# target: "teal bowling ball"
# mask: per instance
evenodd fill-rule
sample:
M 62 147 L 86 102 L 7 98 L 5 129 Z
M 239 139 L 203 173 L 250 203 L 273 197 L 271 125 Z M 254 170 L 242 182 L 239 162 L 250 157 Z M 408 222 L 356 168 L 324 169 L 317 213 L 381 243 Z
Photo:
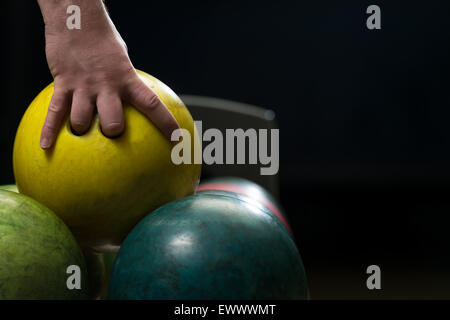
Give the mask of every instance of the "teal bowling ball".
M 198 299 L 307 299 L 307 282 L 302 260 L 292 238 L 281 226 L 281 222 L 272 215 L 249 203 L 228 195 L 199 194 L 172 202 L 161 207 L 143 219 L 126 238 L 121 247 L 116 258 L 110 280 L 109 299 L 189 300 Z
M 217 190 L 212 189 L 210 190 L 202 190 L 196 194 L 203 195 L 207 194 L 212 195 L 221 195 L 238 199 L 251 205 L 256 206 L 261 210 L 273 216 L 280 221 L 280 227 L 287 232 L 290 236 L 294 238 L 294 236 L 289 224 L 286 222 L 287 220 L 280 219 L 280 216 L 275 214 L 260 202 L 259 202 L 253 198 L 249 197 L 246 195 L 233 192 L 229 191 Z

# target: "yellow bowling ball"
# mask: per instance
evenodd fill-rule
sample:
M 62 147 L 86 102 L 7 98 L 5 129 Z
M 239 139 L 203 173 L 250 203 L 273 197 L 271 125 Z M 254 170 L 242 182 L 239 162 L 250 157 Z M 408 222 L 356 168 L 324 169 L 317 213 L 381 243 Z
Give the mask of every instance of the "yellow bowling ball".
M 165 203 L 193 194 L 199 180 L 201 164 L 187 164 L 175 165 L 171 160 L 172 145 L 148 119 L 133 107 L 125 105 L 124 112 L 126 127 L 124 132 L 120 137 L 112 139 L 105 137 L 101 132 L 98 117 L 94 120 L 90 129 L 84 136 L 73 135 L 68 118 L 59 133 L 54 147 L 46 151 L 40 148 L 40 136 L 53 90 L 53 84 L 49 84 L 33 101 L 23 116 L 15 138 L 13 157 L 14 173 L 17 185 L 20 192 L 35 199 L 50 208 L 69 226 L 81 245 L 100 251 L 115 251 L 132 228 L 143 217 Z M 193 120 L 187 108 L 176 94 L 159 80 L 143 72 L 138 71 L 140 77 L 159 97 L 175 117 L 181 127 L 189 131 L 194 149 L 193 139 L 199 139 Z

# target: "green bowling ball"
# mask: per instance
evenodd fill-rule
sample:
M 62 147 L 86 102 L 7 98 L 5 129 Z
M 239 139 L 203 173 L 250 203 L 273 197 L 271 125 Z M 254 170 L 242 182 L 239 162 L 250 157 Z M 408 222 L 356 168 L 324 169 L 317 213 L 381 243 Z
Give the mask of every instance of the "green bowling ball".
M 127 237 L 119 250 L 113 269 L 110 282 L 109 299 L 295 299 L 307 299 L 307 282 L 302 260 L 291 236 L 283 229 L 280 221 L 273 215 L 249 203 L 228 195 L 206 194 L 198 194 L 166 204 L 144 218 Z
M 82 252 L 72 234 L 63 222 L 49 209 L 32 199 L 23 195 L 8 191 L 0 190 L 0 299 L 87 299 L 88 295 L 87 270 Z
M 7 185 L 2 185 L 0 186 L 0 190 L 5 190 L 14 192 L 18 193 L 19 192 L 16 185 L 14 184 L 11 184 Z

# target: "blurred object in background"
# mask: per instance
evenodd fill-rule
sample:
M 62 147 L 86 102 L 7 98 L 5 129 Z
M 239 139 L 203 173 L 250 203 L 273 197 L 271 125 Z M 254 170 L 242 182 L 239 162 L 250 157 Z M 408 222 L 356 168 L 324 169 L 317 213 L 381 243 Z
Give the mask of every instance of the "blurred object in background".
M 226 134 L 226 129 L 254 129 L 257 133 L 259 129 L 266 129 L 270 140 L 270 130 L 278 128 L 275 118 L 275 113 L 271 110 L 255 106 L 223 99 L 199 96 L 187 95 L 181 95 L 180 97 L 189 109 L 195 121 L 201 121 L 202 125 L 202 133 L 211 128 L 220 130 L 225 140 Z M 261 168 L 267 166 L 260 163 L 254 164 L 249 164 L 249 140 L 246 138 L 246 164 L 236 164 L 232 165 L 222 164 L 216 164 L 208 165 L 204 163 L 202 169 L 202 178 L 226 176 L 234 176 L 248 179 L 259 184 L 269 191 L 277 199 L 279 195 L 278 174 L 272 175 L 261 175 Z M 226 148 L 224 148 L 223 159 L 226 159 Z M 272 150 L 268 147 L 268 155 Z M 224 147 L 226 143 L 224 139 L 223 143 Z M 236 159 L 236 147 L 234 153 Z M 211 142 L 204 142 L 205 145 Z

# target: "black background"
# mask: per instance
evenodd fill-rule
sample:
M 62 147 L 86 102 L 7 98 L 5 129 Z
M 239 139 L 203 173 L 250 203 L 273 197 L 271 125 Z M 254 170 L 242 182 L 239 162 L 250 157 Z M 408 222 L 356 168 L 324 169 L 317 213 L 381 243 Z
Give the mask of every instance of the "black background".
M 450 298 L 450 262 L 448 226 L 450 221 L 449 172 L 449 65 L 450 6 L 444 1 L 214 1 L 111 1 L 107 3 L 111 17 L 128 46 L 131 59 L 136 67 L 156 76 L 180 94 L 194 94 L 230 99 L 273 109 L 279 121 L 281 138 L 281 162 L 280 175 L 281 201 L 292 224 L 308 275 L 312 298 Z M 13 183 L 11 156 L 15 131 L 23 113 L 33 98 L 51 79 L 45 60 L 43 22 L 36 1 L 2 1 L 1 7 L 2 67 L 0 142 L 1 150 L 0 184 Z M 382 272 L 382 291 L 368 291 L 365 285 L 365 270 L 370 263 L 380 265 Z M 371 4 L 380 5 L 382 14 L 382 30 L 366 29 L 366 8 Z

